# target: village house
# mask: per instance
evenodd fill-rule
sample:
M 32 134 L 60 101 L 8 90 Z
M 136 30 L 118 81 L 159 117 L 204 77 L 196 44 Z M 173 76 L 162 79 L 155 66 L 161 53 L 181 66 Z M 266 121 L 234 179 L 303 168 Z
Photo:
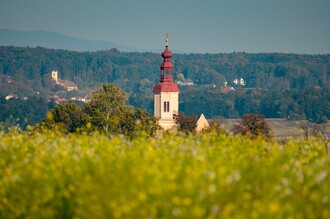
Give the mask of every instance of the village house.
M 58 104 L 65 103 L 69 101 L 65 98 L 60 97 L 56 95 L 52 98 L 53 100 L 56 104 Z
M 14 98 L 18 98 L 18 95 L 16 94 L 11 93 L 9 94 L 4 98 L 7 100 Z
M 55 83 L 61 86 L 67 90 L 67 91 L 71 91 L 78 90 L 78 86 L 73 82 L 65 80 L 63 80 L 59 79 L 58 75 L 58 71 L 52 71 L 51 75 L 53 80 L 55 81 Z
M 91 100 L 89 98 L 85 97 L 71 97 L 71 100 L 76 101 L 85 102 L 83 103 L 87 103 Z
M 222 88 L 222 92 L 226 92 L 225 93 L 232 91 L 235 91 L 234 87 L 230 86 L 226 86 Z
M 191 80 L 189 79 L 185 79 L 183 80 L 179 80 L 176 82 L 178 85 L 185 86 L 193 86 L 194 84 L 195 83 Z

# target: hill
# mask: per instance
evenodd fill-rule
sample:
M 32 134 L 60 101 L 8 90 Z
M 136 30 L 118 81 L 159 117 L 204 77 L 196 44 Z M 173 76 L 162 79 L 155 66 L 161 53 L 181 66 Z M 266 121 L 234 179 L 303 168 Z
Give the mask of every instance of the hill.
M 244 53 L 221 54 L 174 54 L 172 60 L 174 64 L 174 79 L 181 82 L 179 109 L 187 114 L 199 115 L 203 113 L 208 119 L 215 118 L 238 118 L 247 113 L 262 113 L 268 118 L 283 118 L 305 120 L 316 122 L 326 122 L 330 117 L 330 55 L 307 55 L 272 53 L 249 54 Z M 59 77 L 64 80 L 73 81 L 78 85 L 80 94 L 86 96 L 92 90 L 104 83 L 114 83 L 122 88 L 127 93 L 129 105 L 148 110 L 152 115 L 153 109 L 153 86 L 159 79 L 159 66 L 162 61 L 161 55 L 149 52 L 141 53 L 133 53 L 121 52 L 116 49 L 94 52 L 78 52 L 43 48 L 39 47 L 35 48 L 5 47 L 0 48 L 0 96 L 5 97 L 9 94 L 14 94 L 21 98 L 38 95 L 45 98 L 56 95 L 78 95 L 74 92 L 66 93 L 57 86 L 51 78 L 51 72 L 55 70 L 59 72 Z M 225 83 L 234 89 L 234 91 L 223 90 Z M 244 79 L 244 84 L 235 84 L 236 79 Z
M 122 51 L 145 51 L 141 49 L 125 46 L 110 42 L 104 41 L 96 41 L 86 40 L 68 36 L 61 34 L 48 31 L 21 31 L 6 29 L 0 29 L 0 45 L 5 46 L 16 46 L 27 47 L 25 46 L 34 47 L 38 46 L 47 48 L 62 49 L 76 51 L 95 51 L 116 48 Z

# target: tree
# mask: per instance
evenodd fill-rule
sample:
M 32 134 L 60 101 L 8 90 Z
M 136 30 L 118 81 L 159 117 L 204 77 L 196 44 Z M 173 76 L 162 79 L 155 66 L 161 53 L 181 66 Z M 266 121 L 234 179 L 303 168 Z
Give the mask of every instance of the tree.
M 159 131 L 161 128 L 157 123 L 156 119 L 150 116 L 148 112 L 142 109 L 138 108 L 136 108 L 131 118 L 128 118 L 125 124 L 127 124 L 125 126 L 129 128 L 126 131 L 126 135 L 130 137 L 133 137 L 143 132 L 147 134 L 152 136 L 156 134 L 158 129 Z
M 0 122 L 4 122 L 5 128 L 7 128 L 10 126 L 14 126 L 19 125 L 21 129 L 25 129 L 28 125 L 34 125 L 41 122 L 45 117 L 48 111 L 51 107 L 52 102 L 47 104 L 46 100 L 42 98 L 30 97 L 24 100 L 17 98 L 12 98 L 7 101 L 4 97 L 0 97 Z
M 191 132 L 191 133 L 195 131 L 197 119 L 195 115 L 193 114 L 189 116 L 186 116 L 184 112 L 179 112 L 179 114 L 176 121 L 179 125 L 179 130 L 184 132 L 187 133 Z
M 49 128 L 53 128 L 56 127 L 61 129 L 61 131 L 68 132 L 74 132 L 78 130 L 80 128 L 85 128 L 89 120 L 88 116 L 83 112 L 81 108 L 74 103 L 72 102 L 68 102 L 70 103 L 65 103 L 57 106 L 53 109 L 52 109 L 47 113 L 47 117 L 44 121 L 44 125 Z
M 109 84 L 104 84 L 103 86 L 92 92 L 92 100 L 84 106 L 84 112 L 91 117 L 91 122 L 94 127 L 99 130 L 108 133 L 123 133 L 123 129 L 125 129 L 125 124 L 127 119 L 132 116 L 133 113 L 131 107 L 125 104 L 126 94 L 120 89 L 111 83 Z
M 65 132 L 74 132 L 80 129 L 92 131 L 96 130 L 104 133 L 123 134 L 131 138 L 142 132 L 144 132 L 150 135 L 154 135 L 159 128 L 154 118 L 150 117 L 148 112 L 138 108 L 133 112 L 132 107 L 125 105 L 126 94 L 113 84 L 105 84 L 93 92 L 92 93 L 92 100 L 81 109 L 79 106 L 72 102 L 59 105 L 48 112 L 47 117 L 44 121 L 44 126 L 50 128 L 59 128 Z
M 255 137 L 260 135 L 264 137 L 270 137 L 270 129 L 263 115 L 261 114 L 244 114 L 239 124 L 235 124 L 234 128 L 232 130 L 234 134 L 241 134 L 243 135 L 250 134 L 252 138 L 256 138 Z
M 322 125 L 306 121 L 300 124 L 300 128 L 303 130 L 305 139 L 309 140 L 309 137 L 318 137 L 325 136 L 325 125 Z

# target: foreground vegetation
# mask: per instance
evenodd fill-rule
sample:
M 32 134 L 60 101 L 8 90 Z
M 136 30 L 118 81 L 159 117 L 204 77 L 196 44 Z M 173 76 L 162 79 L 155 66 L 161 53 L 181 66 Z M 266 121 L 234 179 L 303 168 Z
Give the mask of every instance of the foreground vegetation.
M 70 134 L 64 135 L 55 131 L 40 130 L 20 133 L 13 131 L 0 135 L 0 218 L 330 218 L 330 156 L 326 154 L 324 142 L 316 140 L 291 142 L 281 145 L 275 142 L 267 142 L 260 138 L 252 139 L 214 132 L 206 133 L 199 136 L 184 136 L 171 134 L 156 138 L 146 137 L 143 133 L 131 140 L 118 136 L 109 137 L 95 133 L 91 135 L 83 134 Z

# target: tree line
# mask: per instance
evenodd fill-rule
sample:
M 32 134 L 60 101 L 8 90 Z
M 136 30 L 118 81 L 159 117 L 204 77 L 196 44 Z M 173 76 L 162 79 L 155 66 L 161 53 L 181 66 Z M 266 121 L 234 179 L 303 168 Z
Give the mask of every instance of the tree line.
M 309 89 L 288 89 L 279 91 L 267 90 L 238 90 L 229 93 L 213 92 L 212 90 L 192 91 L 182 93 L 180 97 L 180 109 L 188 114 L 197 114 L 202 112 L 209 118 L 215 118 L 219 117 L 224 118 L 241 118 L 244 114 L 253 113 L 262 114 L 268 118 L 285 118 L 291 120 L 307 120 L 318 123 L 322 123 L 327 122 L 330 117 L 330 108 L 329 104 L 330 100 L 330 88 L 311 88 Z
M 58 70 L 61 78 L 76 82 L 80 88 L 97 87 L 103 83 L 115 83 L 128 93 L 143 91 L 147 88 L 151 88 L 159 77 L 159 66 L 162 61 L 160 54 L 150 53 L 134 53 L 120 52 L 116 49 L 94 52 L 78 52 L 40 48 L 25 48 L 0 46 L 0 73 L 12 76 L 18 81 L 25 80 L 32 89 L 49 86 L 48 76 L 52 70 Z M 330 61 L 330 55 L 307 55 L 272 53 L 259 53 L 255 54 L 243 53 L 217 54 L 174 54 L 172 60 L 174 64 L 175 80 L 180 73 L 186 79 L 190 79 L 196 84 L 214 84 L 222 87 L 226 80 L 229 85 L 233 85 L 233 80 L 237 78 L 244 78 L 247 87 L 277 90 L 281 89 L 321 87 L 329 87 Z
M 4 129 L 6 128 L 17 125 L 24 130 L 28 125 L 34 125 L 41 122 L 46 116 L 48 111 L 57 105 L 53 102 L 47 102 L 45 98 L 30 97 L 25 100 L 18 98 L 12 98 L 7 101 L 4 97 L 0 97 L 0 127 L 2 123 Z
M 174 54 L 172 61 L 174 65 L 174 80 L 188 79 L 194 82 L 195 86 L 180 87 L 180 109 L 187 114 L 195 113 L 197 115 L 203 112 L 208 118 L 220 117 L 225 118 L 238 118 L 247 113 L 260 113 L 268 117 L 295 119 L 307 119 L 317 123 L 329 119 L 330 55 L 307 55 L 272 53 L 261 53 L 257 54 L 239 53 L 220 54 Z M 114 83 L 127 93 L 128 104 L 138 108 L 146 109 L 149 113 L 153 113 L 153 97 L 152 88 L 159 79 L 159 66 L 162 61 L 160 54 L 150 53 L 126 53 L 113 49 L 105 51 L 91 52 L 77 52 L 40 48 L 0 47 L 0 76 L 9 76 L 14 80 L 11 84 L 0 78 L 0 96 L 5 96 L 12 92 L 22 96 L 35 96 L 38 91 L 41 97 L 47 97 L 57 91 L 50 77 L 50 72 L 58 69 L 60 78 L 75 82 L 80 89 L 94 89 L 104 83 Z M 236 92 L 223 93 L 221 89 L 225 82 L 236 89 Z M 240 86 L 233 83 L 235 78 L 243 78 L 246 85 Z

